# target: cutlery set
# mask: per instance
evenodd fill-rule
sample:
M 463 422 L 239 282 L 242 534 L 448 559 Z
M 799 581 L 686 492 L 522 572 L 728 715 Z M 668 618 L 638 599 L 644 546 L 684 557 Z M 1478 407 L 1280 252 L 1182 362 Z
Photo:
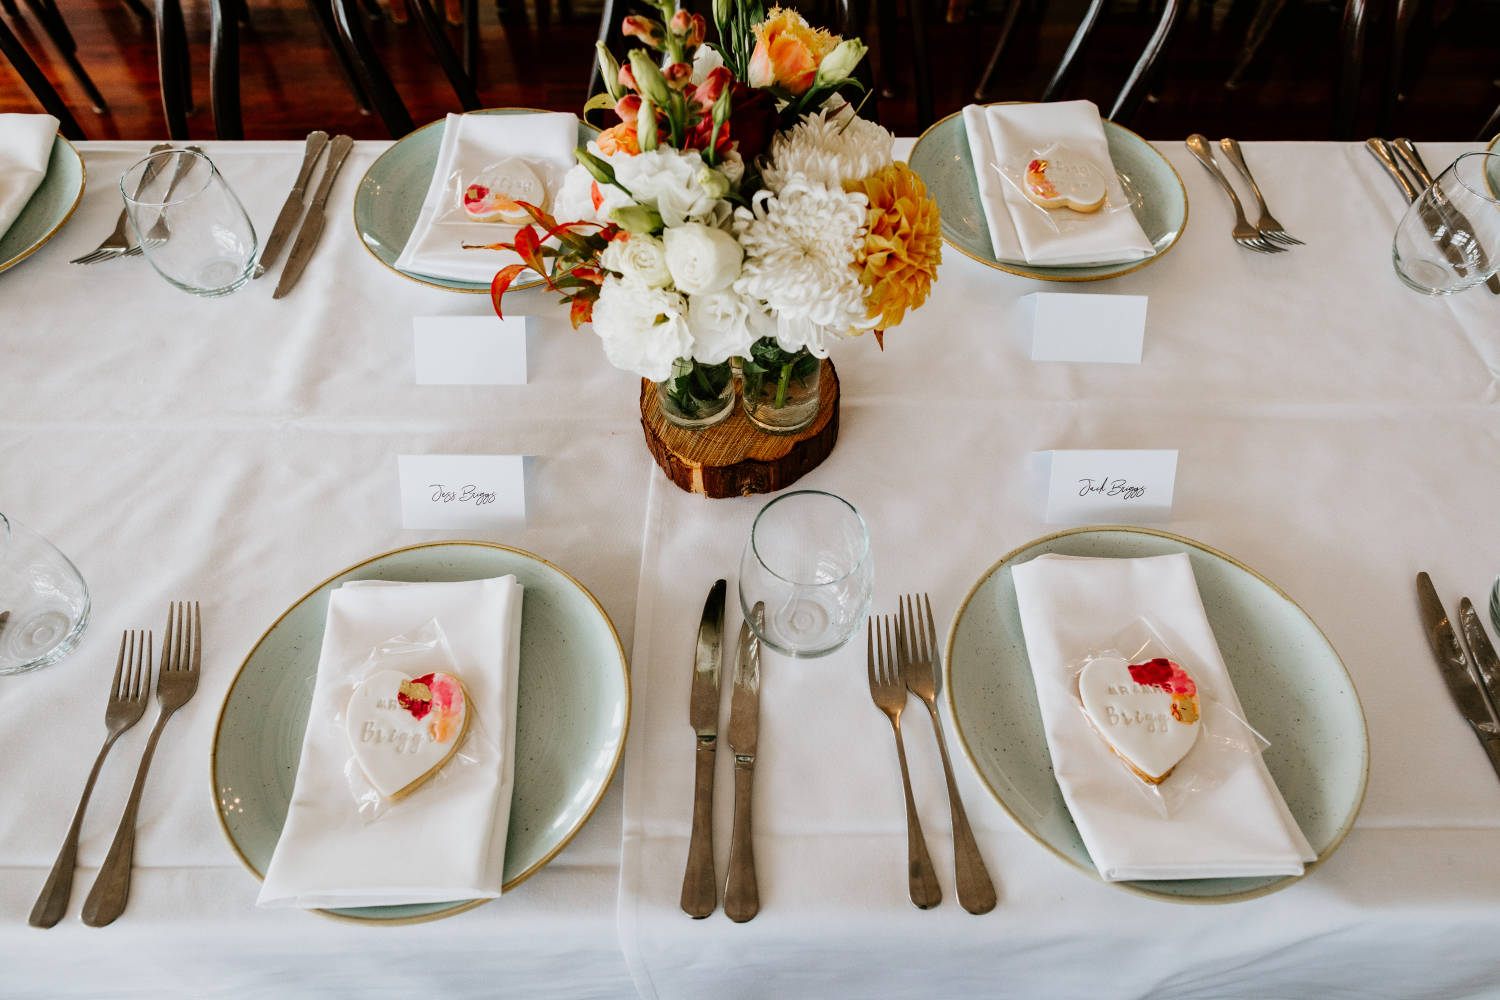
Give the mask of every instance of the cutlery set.
M 286 295 L 299 280 L 318 243 L 326 223 L 326 204 L 333 184 L 352 146 L 353 139 L 346 135 L 335 136 L 330 143 L 326 132 L 314 131 L 307 137 L 303 161 L 295 182 L 281 210 L 253 274 L 258 279 L 274 264 L 282 246 L 291 235 L 301 214 L 306 187 L 326 145 L 329 151 L 328 162 L 292 244 L 288 259 L 272 297 L 278 299 Z
M 143 251 L 142 247 L 131 242 L 128 209 L 122 208 L 117 219 L 114 229 L 95 249 L 70 261 L 70 263 L 87 265 L 115 259 L 125 256 L 139 256 Z M 152 163 L 147 166 L 142 181 L 143 187 L 155 177 L 160 164 Z M 149 153 L 152 155 L 168 151 L 173 148 L 170 144 L 162 143 L 151 147 Z
M 1465 596 L 1459 603 L 1459 625 L 1464 641 L 1462 645 L 1428 574 L 1421 571 L 1416 579 L 1422 619 L 1441 674 L 1457 707 L 1481 744 L 1496 772 L 1500 776 L 1500 717 L 1496 713 L 1496 705 L 1500 700 L 1500 660 L 1470 600 Z
M 941 892 L 915 807 L 900 721 L 910 692 L 927 706 L 942 760 L 954 835 L 956 883 L 960 905 L 971 914 L 984 914 L 996 907 L 997 895 L 977 845 L 960 798 L 936 705 L 938 661 L 937 635 L 929 598 L 925 594 L 902 597 L 897 614 L 878 619 L 872 615 L 867 623 L 867 669 L 871 698 L 892 724 L 903 783 L 908 831 L 908 874 L 910 899 L 923 910 L 940 904 Z
M 173 713 L 187 703 L 196 691 L 201 663 L 201 629 L 198 602 L 177 602 L 170 607 L 155 690 L 160 710 L 141 759 L 128 802 L 106 859 L 86 900 L 81 917 L 88 926 L 106 926 L 124 911 L 130 890 L 137 809 L 159 736 Z M 107 736 L 93 765 L 60 852 L 28 919 L 32 927 L 53 927 L 65 914 L 70 897 L 82 820 L 95 783 L 107 755 L 120 736 L 135 725 L 145 714 L 153 664 L 153 635 L 148 631 L 127 630 L 123 633 L 106 709 Z
M 1232 236 L 1236 243 L 1249 250 L 1264 253 L 1279 253 L 1304 242 L 1290 235 L 1272 215 L 1250 171 L 1238 142 L 1230 137 L 1221 139 L 1219 145 L 1224 154 L 1249 184 L 1257 202 L 1259 218 L 1253 226 L 1247 219 L 1242 204 L 1233 186 L 1216 161 L 1208 139 L 1201 134 L 1192 134 L 1186 141 L 1187 148 L 1221 185 L 1229 198 L 1236 218 Z
M 727 581 L 720 579 L 713 585 L 706 600 L 697 641 L 690 702 L 690 720 L 697 737 L 696 768 L 692 829 L 680 901 L 681 908 L 696 920 L 710 916 L 717 904 L 712 839 L 712 805 L 720 701 L 721 651 Z M 728 740 L 734 759 L 735 788 L 733 825 L 724 901 L 726 915 L 736 922 L 746 922 L 758 914 L 759 902 L 752 841 L 751 803 L 758 736 L 760 646 L 749 620 L 741 624 L 733 680 Z M 751 612 L 757 627 L 764 627 L 764 605 L 758 602 Z

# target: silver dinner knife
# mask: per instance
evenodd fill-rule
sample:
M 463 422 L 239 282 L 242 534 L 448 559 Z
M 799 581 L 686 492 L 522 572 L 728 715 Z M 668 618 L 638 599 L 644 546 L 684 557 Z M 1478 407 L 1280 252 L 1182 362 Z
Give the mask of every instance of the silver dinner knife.
M 1385 139 L 1371 138 L 1365 141 L 1366 147 L 1385 168 L 1409 202 L 1414 202 L 1420 193 L 1402 171 L 1395 158 L 1394 152 Z
M 1500 776 L 1500 739 L 1479 685 L 1469 668 L 1467 659 L 1428 574 L 1421 571 L 1416 580 L 1423 622 L 1441 674 L 1458 709 L 1481 743 L 1494 769 Z
M 1417 179 L 1424 189 L 1433 185 L 1434 179 L 1411 140 L 1404 138 L 1390 140 L 1389 146 Z M 1490 291 L 1495 294 L 1500 294 L 1500 274 L 1492 274 L 1485 282 Z M 1464 229 L 1473 229 L 1467 220 L 1460 214 L 1453 220 Z
M 1460 627 L 1481 682 L 1482 689 L 1488 701 L 1492 716 L 1496 715 L 1496 703 L 1500 698 L 1500 659 L 1489 639 L 1479 616 L 1468 597 L 1460 599 L 1459 612 Z
M 758 734 L 760 641 L 747 620 L 741 626 L 732 696 L 731 717 L 728 734 L 730 748 L 734 755 L 735 801 L 728 874 L 724 900 L 725 913 L 735 922 L 746 922 L 758 914 L 759 904 L 752 840 L 751 800 Z M 764 627 L 764 604 L 758 602 L 751 613 L 757 628 Z
M 280 299 L 297 283 L 317 245 L 326 221 L 325 208 L 331 188 L 344 161 L 352 146 L 352 139 L 346 135 L 339 135 L 332 140 L 329 149 L 329 160 L 291 249 L 290 255 L 272 298 Z
M 312 173 L 329 139 L 328 133 L 317 129 L 307 136 L 304 155 L 296 180 L 282 207 L 253 274 L 253 278 L 259 278 L 276 259 L 300 217 L 308 183 Z
M 697 738 L 696 763 L 692 828 L 680 901 L 681 909 L 696 919 L 707 917 L 713 912 L 717 902 L 712 841 L 712 806 L 720 696 L 723 622 L 727 581 L 720 578 L 712 587 L 705 602 L 697 638 L 690 701 L 690 721 Z

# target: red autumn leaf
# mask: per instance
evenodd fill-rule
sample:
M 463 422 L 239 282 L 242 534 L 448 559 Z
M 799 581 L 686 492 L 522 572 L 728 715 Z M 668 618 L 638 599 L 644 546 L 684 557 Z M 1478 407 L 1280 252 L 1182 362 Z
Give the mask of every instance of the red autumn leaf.
M 514 242 L 516 252 L 531 268 L 539 273 L 544 273 L 539 254 L 540 241 L 534 228 L 529 225 L 521 228 L 517 233 Z
M 514 264 L 501 269 L 494 277 L 491 284 L 491 300 L 497 316 L 504 319 L 501 303 L 503 295 L 517 276 L 529 268 L 524 264 Z
M 880 329 L 877 329 L 873 331 L 879 349 L 883 351 L 883 335 L 885 331 Z
M 582 323 L 591 322 L 593 301 L 582 294 L 573 298 L 570 310 L 570 320 L 575 331 Z

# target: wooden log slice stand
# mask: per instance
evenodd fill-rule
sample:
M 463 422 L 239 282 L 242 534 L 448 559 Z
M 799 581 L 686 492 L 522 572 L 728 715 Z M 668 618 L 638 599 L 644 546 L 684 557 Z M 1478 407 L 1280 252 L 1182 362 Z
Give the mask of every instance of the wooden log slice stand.
M 661 412 L 656 384 L 643 379 L 640 401 L 641 422 L 649 451 L 670 480 L 683 490 L 716 499 L 781 491 L 822 462 L 831 452 L 837 439 L 839 386 L 836 370 L 829 359 L 821 362 L 819 381 L 820 403 L 816 419 L 800 432 L 785 435 L 769 434 L 757 428 L 745 416 L 741 402 L 736 399 L 732 415 L 719 424 L 703 430 L 689 431 L 670 424 Z

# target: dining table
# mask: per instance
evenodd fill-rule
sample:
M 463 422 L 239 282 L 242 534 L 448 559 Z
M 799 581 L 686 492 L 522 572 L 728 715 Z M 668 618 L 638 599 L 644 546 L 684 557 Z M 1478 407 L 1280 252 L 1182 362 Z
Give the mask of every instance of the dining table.
M 841 389 L 837 446 L 795 485 L 844 496 L 867 522 L 875 573 L 873 612 L 892 613 L 901 594 L 927 592 L 943 641 L 968 593 L 1006 553 L 1067 526 L 1047 523 L 1042 454 L 1055 449 L 1175 449 L 1179 457 L 1169 515 L 1151 527 L 1192 540 L 1254 571 L 1318 625 L 1358 695 L 1357 769 L 1330 798 L 1348 811 L 1305 874 L 1254 897 L 1181 902 L 1107 883 L 1037 841 L 974 767 L 986 750 L 940 697 L 962 798 L 999 898 L 993 912 L 971 916 L 955 900 L 951 826 L 936 743 L 915 699 L 903 719 L 915 798 L 944 899 L 929 911 L 907 900 L 905 815 L 890 726 L 868 695 L 864 631 L 833 655 L 804 661 L 764 650 L 754 835 L 761 911 L 750 923 L 688 918 L 678 905 L 692 816 L 694 738 L 688 711 L 694 643 L 704 596 L 718 577 L 730 580 L 726 638 L 740 626 L 735 584 L 746 536 L 766 497 L 711 499 L 681 491 L 658 470 L 642 440 L 639 378 L 608 366 L 596 336 L 541 289 L 507 298 L 507 313 L 527 314 L 525 385 L 424 385 L 413 378 L 414 318 L 494 315 L 489 297 L 435 287 L 394 272 L 364 246 L 350 207 L 363 176 L 390 143 L 357 141 L 330 195 L 328 229 L 297 287 L 273 301 L 271 275 L 218 299 L 183 294 L 139 257 L 72 265 L 110 229 L 122 205 L 118 180 L 149 142 L 79 142 L 88 181 L 75 213 L 48 243 L 0 276 L 0 508 L 47 536 L 76 563 L 91 592 L 91 619 L 77 649 L 50 668 L 0 679 L 0 997 L 486 996 L 584 998 L 1130 998 L 1469 997 L 1500 991 L 1500 783 L 1440 680 L 1420 619 L 1414 576 L 1427 570 L 1450 608 L 1465 594 L 1484 612 L 1500 559 L 1500 304 L 1484 289 L 1431 298 L 1404 287 L 1391 268 L 1391 238 L 1406 204 L 1360 143 L 1244 142 L 1245 155 L 1278 219 L 1307 245 L 1280 254 L 1249 253 L 1232 242 L 1229 203 L 1178 138 L 1153 143 L 1177 173 L 1191 209 L 1179 241 L 1145 266 L 1108 281 L 1062 285 L 1009 274 L 947 248 L 929 300 L 895 329 L 833 345 Z M 600 602 L 630 659 L 629 737 L 607 792 L 554 858 L 495 900 L 443 919 L 386 926 L 255 904 L 260 882 L 225 836 L 221 815 L 240 806 L 211 776 L 221 703 L 263 632 L 316 584 L 380 552 L 465 537 L 517 547 L 565 569 Z M 110 844 L 149 727 L 127 732 L 105 765 L 83 826 L 71 908 L 51 930 L 26 925 L 101 739 L 105 697 L 122 629 L 162 629 L 169 601 L 201 602 L 200 690 L 163 734 L 140 807 L 133 884 L 126 912 L 107 928 L 84 926 L 77 913 Z M 525 521 L 477 532 L 402 528 L 398 455 L 524 455 Z M 1027 350 L 1035 292 L 1148 297 L 1140 364 L 1036 362 Z M 299 170 L 300 141 L 202 142 L 263 236 Z M 714 839 L 721 888 L 730 838 L 733 761 L 719 753 Z M 1420 143 L 1435 169 L 1475 144 Z M 1291 781 L 1332 784 L 1314 759 Z

